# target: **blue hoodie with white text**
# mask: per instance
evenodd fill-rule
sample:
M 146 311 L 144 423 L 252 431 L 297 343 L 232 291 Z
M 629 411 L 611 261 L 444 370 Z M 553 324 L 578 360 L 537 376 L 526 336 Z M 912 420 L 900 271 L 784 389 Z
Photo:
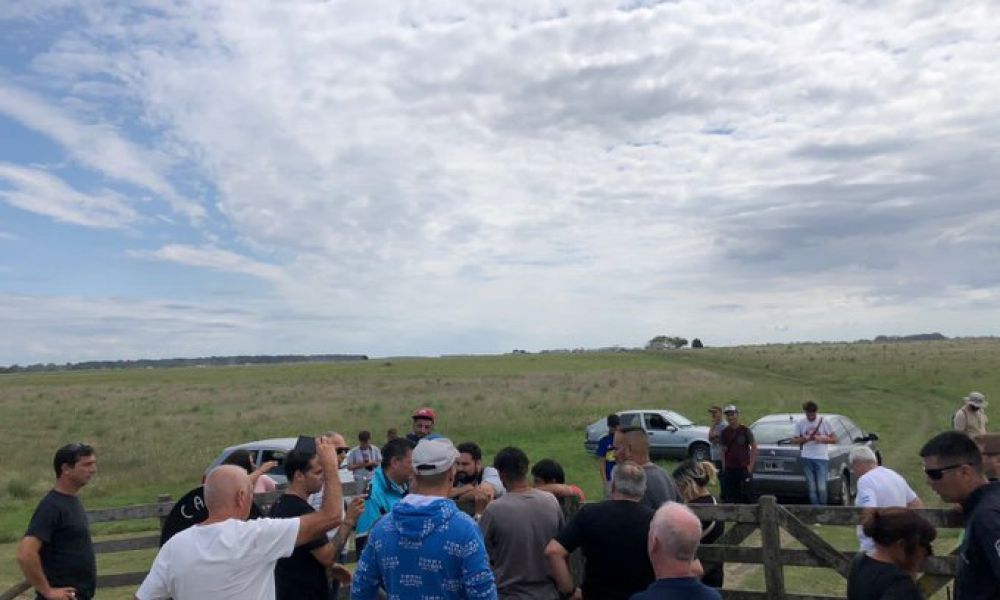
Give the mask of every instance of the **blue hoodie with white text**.
M 381 587 L 391 600 L 497 600 L 497 593 L 494 577 L 479 527 L 449 499 L 412 494 L 398 504 L 373 527 L 354 576 L 351 592 L 352 600 L 375 600 Z

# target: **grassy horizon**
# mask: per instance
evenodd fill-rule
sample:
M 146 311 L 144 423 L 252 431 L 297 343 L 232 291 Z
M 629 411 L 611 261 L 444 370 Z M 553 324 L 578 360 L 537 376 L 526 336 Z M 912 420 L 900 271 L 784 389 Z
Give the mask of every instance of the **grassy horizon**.
M 360 429 L 369 429 L 380 443 L 388 427 L 409 431 L 409 415 L 417 406 L 432 406 L 439 414 L 437 430 L 457 442 L 478 441 L 488 458 L 503 446 L 518 445 L 534 460 L 547 457 L 561 461 L 569 480 L 580 485 L 591 500 L 601 497 L 597 466 L 583 450 L 583 427 L 611 411 L 634 408 L 671 408 L 703 424 L 710 404 L 736 403 L 748 423 L 767 413 L 798 411 L 803 400 L 814 399 L 823 411 L 849 415 L 866 430 L 878 432 L 885 464 L 901 472 L 927 504 L 940 504 L 923 480 L 917 450 L 928 437 L 947 428 L 952 414 L 970 389 L 992 395 L 1000 386 L 1000 339 L 974 339 L 881 344 L 795 344 L 658 352 L 543 354 L 371 360 L 365 362 L 0 375 L 0 450 L 4 456 L 0 476 L 0 590 L 12 584 L 19 573 L 12 561 L 12 543 L 20 538 L 36 501 L 52 485 L 51 456 L 58 445 L 81 440 L 96 446 L 100 472 L 81 496 L 88 508 L 147 503 L 163 492 L 177 497 L 199 483 L 202 472 L 223 447 L 251 440 L 338 429 L 352 443 Z

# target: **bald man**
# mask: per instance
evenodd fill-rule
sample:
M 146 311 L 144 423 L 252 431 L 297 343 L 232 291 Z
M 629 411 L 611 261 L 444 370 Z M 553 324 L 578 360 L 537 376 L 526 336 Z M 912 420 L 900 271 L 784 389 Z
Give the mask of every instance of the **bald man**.
M 630 600 L 721 600 L 721 593 L 699 581 L 695 568 L 697 550 L 702 532 L 700 520 L 687 506 L 674 502 L 668 502 L 657 510 L 650 525 L 647 548 L 656 579 L 645 591 L 632 595 Z
M 652 462 L 650 457 L 648 435 L 646 431 L 637 427 L 617 430 L 614 435 L 614 444 L 616 451 L 616 460 L 619 464 L 626 461 L 631 461 L 641 466 L 646 475 L 646 484 L 645 493 L 642 499 L 642 503 L 655 511 L 665 502 L 681 500 L 675 482 L 662 468 Z
M 297 518 L 247 520 L 253 499 L 253 485 L 244 468 L 228 465 L 218 467 L 210 473 L 205 483 L 205 500 L 209 515 L 205 521 L 175 535 L 160 550 L 147 577 L 135 595 L 136 600 L 200 600 L 208 598 L 215 600 L 275 600 L 274 568 L 278 559 L 290 556 L 296 547 L 311 541 L 340 524 L 342 499 L 335 440 L 319 437 L 316 442 L 326 493 L 320 510 Z

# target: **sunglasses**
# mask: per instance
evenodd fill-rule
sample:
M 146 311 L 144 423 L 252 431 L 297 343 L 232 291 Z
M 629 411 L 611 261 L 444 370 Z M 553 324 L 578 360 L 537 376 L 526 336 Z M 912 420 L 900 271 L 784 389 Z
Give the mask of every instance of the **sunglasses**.
M 955 469 L 963 466 L 969 463 L 960 463 L 956 464 L 934 469 L 925 469 L 924 471 L 927 477 L 933 481 L 937 481 L 942 479 L 946 471 Z
M 345 447 L 337 447 L 336 450 L 337 454 L 345 454 L 349 453 L 350 449 L 351 448 Z

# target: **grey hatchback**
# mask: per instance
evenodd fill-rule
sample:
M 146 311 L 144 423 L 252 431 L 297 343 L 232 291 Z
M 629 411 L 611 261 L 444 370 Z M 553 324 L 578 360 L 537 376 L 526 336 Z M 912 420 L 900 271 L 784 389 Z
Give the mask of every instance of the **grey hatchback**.
M 796 421 L 804 416 L 800 413 L 768 415 L 757 420 L 750 427 L 758 447 L 758 454 L 752 477 L 751 494 L 753 498 L 769 494 L 782 498 L 800 500 L 808 498 L 805 476 L 799 460 L 800 446 L 791 443 Z M 872 449 L 881 465 L 881 456 L 875 443 L 879 437 L 873 432 L 865 433 L 850 419 L 841 415 L 826 414 L 822 416 L 832 428 L 838 442 L 829 445 L 829 467 L 827 481 L 829 503 L 851 505 L 856 491 L 856 483 L 852 479 L 848 457 L 851 450 L 858 446 L 866 446 Z

